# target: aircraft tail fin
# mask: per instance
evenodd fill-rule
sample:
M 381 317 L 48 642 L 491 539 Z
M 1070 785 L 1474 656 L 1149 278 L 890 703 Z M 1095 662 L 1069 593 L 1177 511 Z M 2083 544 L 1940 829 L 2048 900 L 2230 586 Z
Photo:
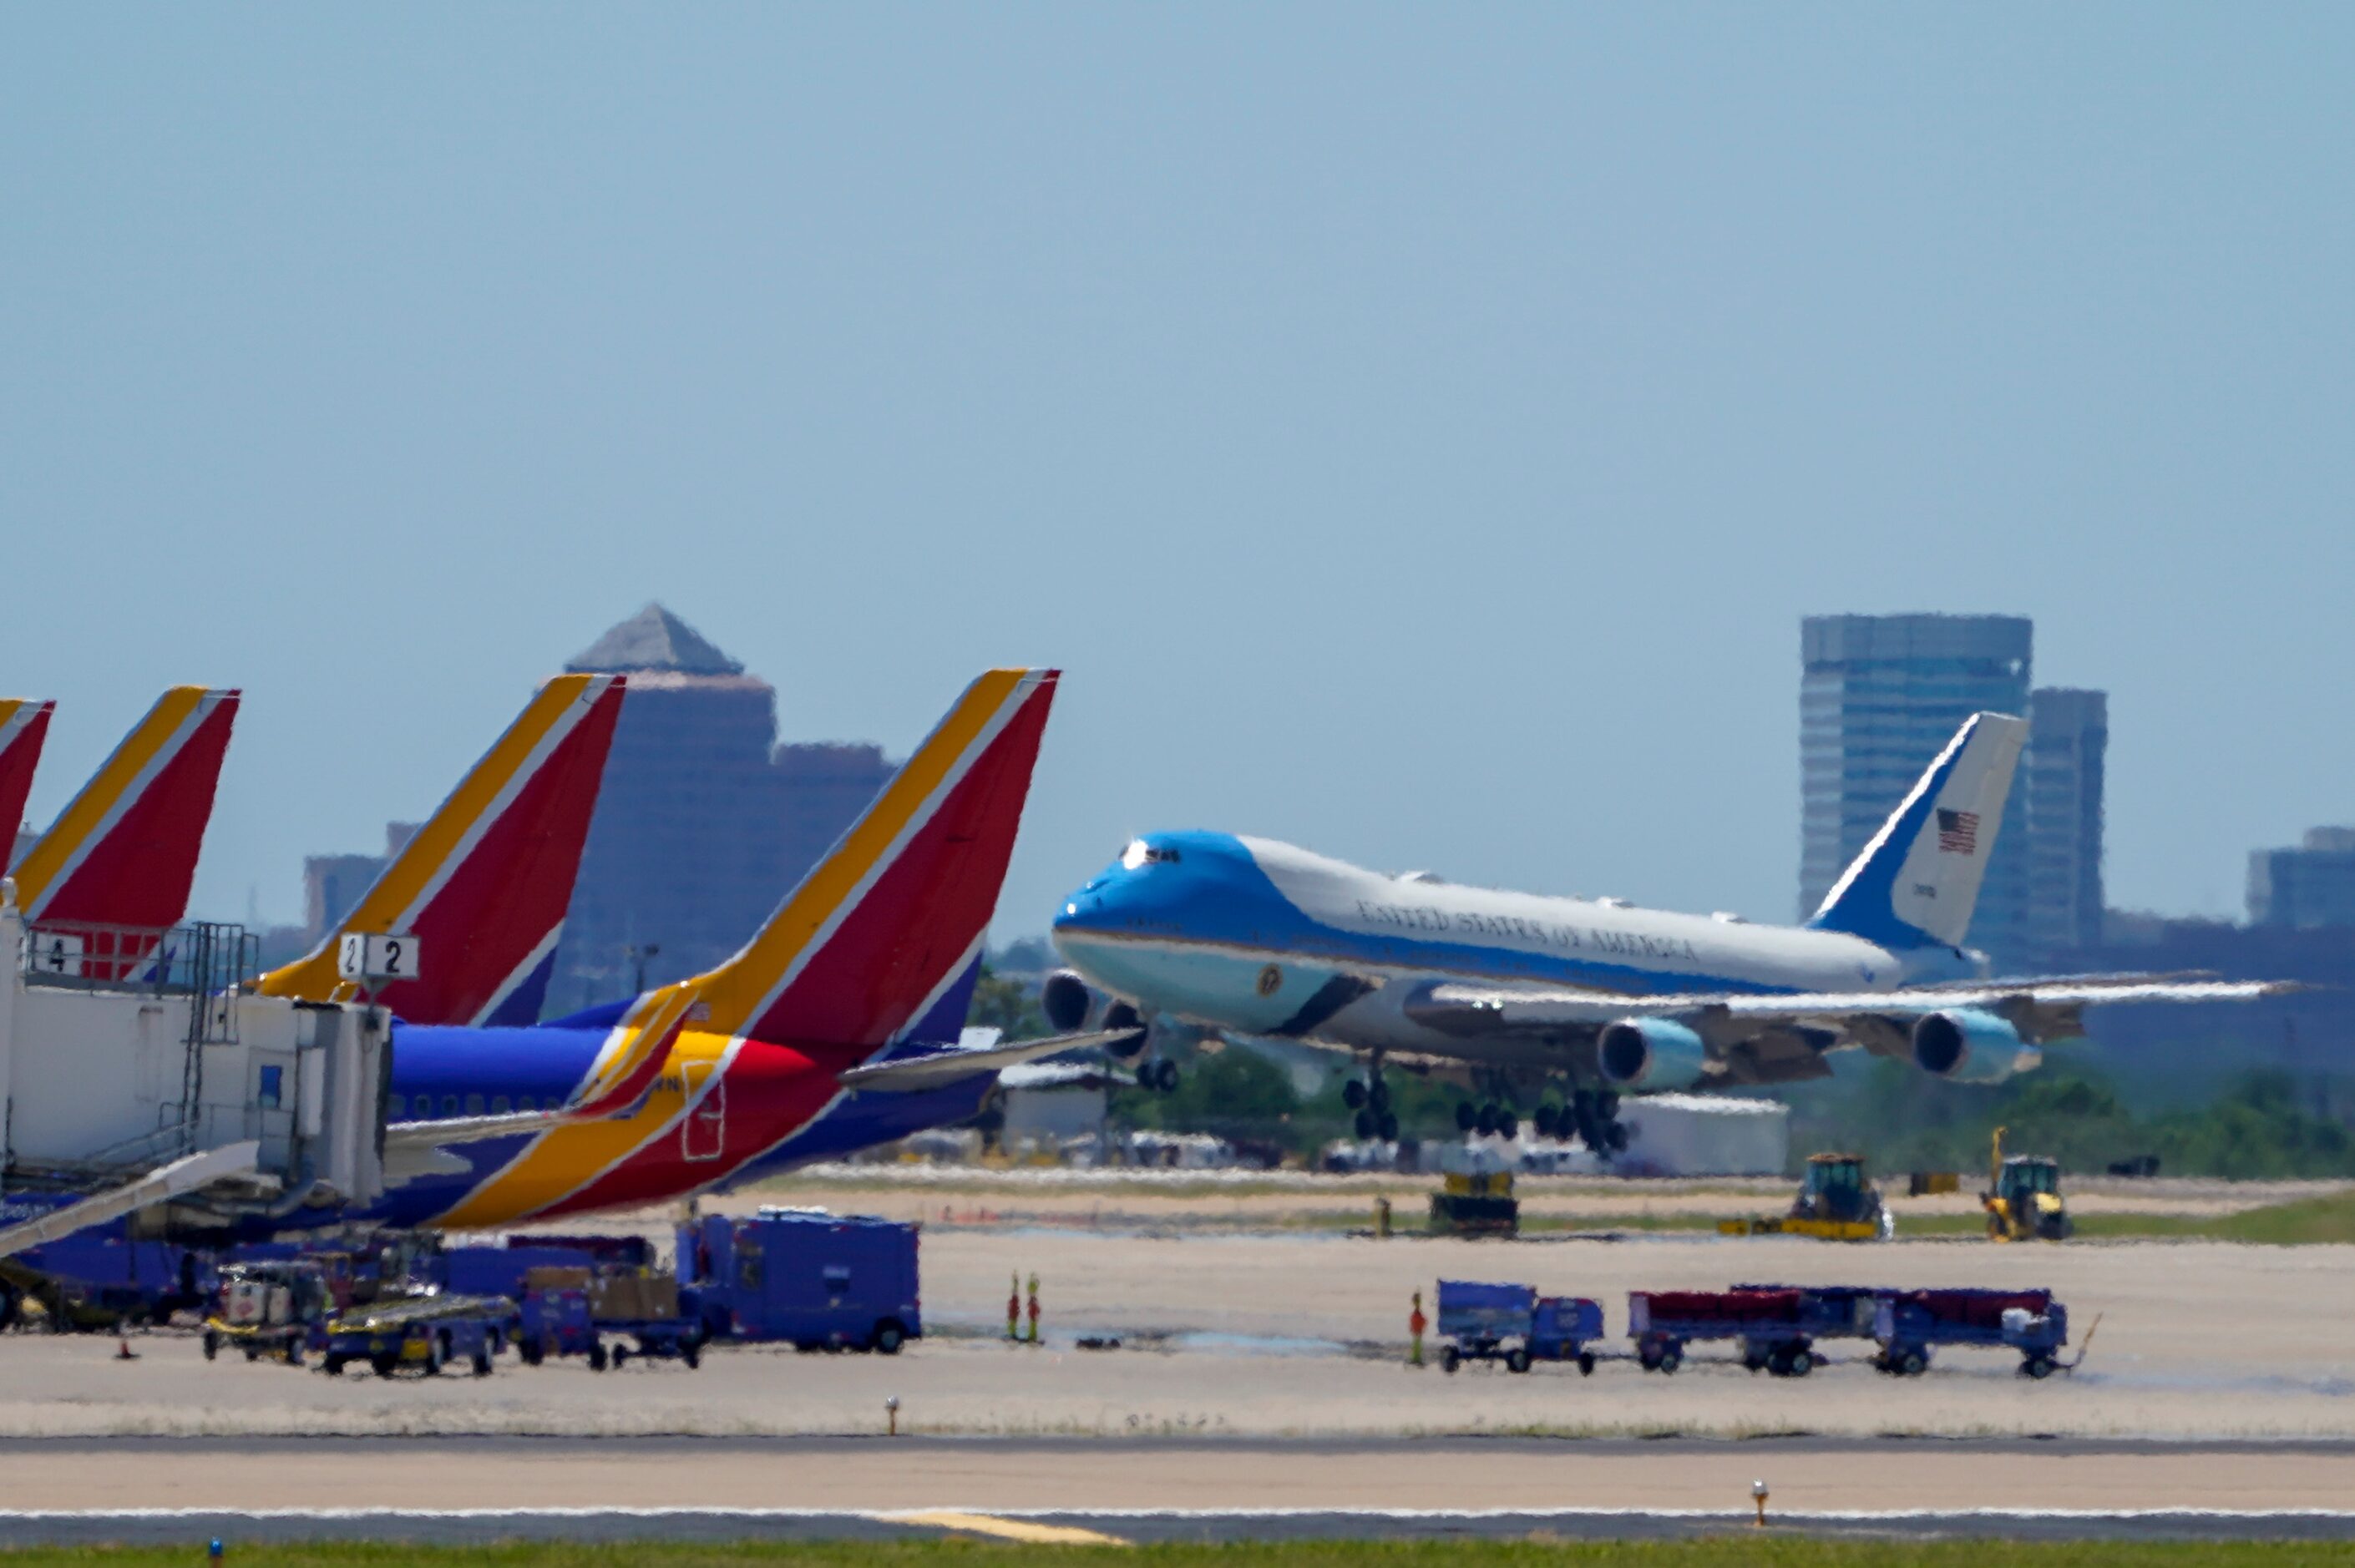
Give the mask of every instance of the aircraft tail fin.
M 161 930 L 184 918 L 221 767 L 240 699 L 238 691 L 182 685 L 166 691 L 24 857 L 13 874 L 27 925 L 63 924 Z
M 51 700 L 0 699 L 0 866 L 5 866 L 14 853 L 14 846 L 55 705 Z
M 876 798 L 741 952 L 693 983 L 713 1032 L 764 1040 L 879 1047 L 900 1038 L 968 985 L 1013 847 L 1059 672 L 1003 668 L 976 679 Z
M 389 982 L 375 998 L 411 1023 L 472 1025 L 527 1024 L 538 1020 L 626 687 L 621 675 L 575 673 L 551 678 L 390 863 L 335 930 L 307 957 L 262 977 L 265 993 L 328 1001 L 339 991 L 336 948 L 344 934 L 407 932 L 418 938 L 423 960 L 417 979 Z
M 2022 718 L 1983 711 L 1969 718 L 1832 889 L 1808 926 L 1845 932 L 1895 948 L 1962 945 L 1996 844 L 2008 796 L 2029 727 Z
M 964 1011 L 1015 838 L 1060 672 L 1005 668 L 977 678 L 858 819 L 741 951 L 716 969 L 652 990 L 627 1005 L 578 1099 L 582 1107 L 623 1106 L 657 1075 L 679 1036 L 689 1032 L 805 1046 L 853 1047 L 865 1058 Z

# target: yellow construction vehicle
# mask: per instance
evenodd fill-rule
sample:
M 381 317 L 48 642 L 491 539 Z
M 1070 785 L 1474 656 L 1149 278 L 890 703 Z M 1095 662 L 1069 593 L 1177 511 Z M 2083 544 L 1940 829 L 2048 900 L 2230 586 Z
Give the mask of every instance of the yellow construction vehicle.
M 2014 1155 L 2007 1158 L 2002 1150 L 2006 1128 L 1998 1127 L 1993 1133 L 1990 1167 L 1990 1190 L 1982 1194 L 1990 1241 L 2006 1242 L 2033 1240 L 2062 1241 L 2073 1228 L 2061 1191 L 2058 1160 L 2045 1157 Z
M 1890 1238 L 1894 1233 L 1893 1217 L 1867 1177 L 1863 1157 L 1855 1154 L 1820 1153 L 1810 1156 L 1803 1186 L 1785 1215 L 1721 1221 L 1718 1231 L 1733 1235 L 1802 1234 L 1828 1240 L 1863 1241 Z

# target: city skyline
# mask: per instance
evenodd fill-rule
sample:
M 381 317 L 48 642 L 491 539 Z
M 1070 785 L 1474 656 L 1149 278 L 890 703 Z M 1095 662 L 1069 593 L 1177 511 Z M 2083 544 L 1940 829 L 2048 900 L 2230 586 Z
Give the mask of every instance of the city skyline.
M 0 507 L 32 554 L 1 690 L 60 700 L 31 810 L 44 820 L 164 684 L 194 680 L 245 689 L 196 907 L 293 919 L 303 859 L 424 813 L 534 685 L 598 630 L 659 598 L 776 685 L 782 737 L 869 740 L 902 756 L 977 669 L 1013 662 L 1066 669 L 997 929 L 1021 933 L 1137 830 L 1204 824 L 1266 834 L 1377 867 L 1788 919 L 1796 801 L 1789 628 L 1825 611 L 2000 611 L 2037 621 L 2041 668 L 2108 688 L 2108 898 L 2121 906 L 2238 916 L 2252 851 L 2349 818 L 2355 732 L 2311 717 L 2350 653 L 2355 503 L 2355 203 L 2328 199 L 2355 159 L 2355 12 L 2079 11 L 1722 14 L 1707 28 L 1638 8 L 1438 15 L 1337 10 L 935 16 L 921 29 L 856 9 L 567 18 L 432 6 L 304 16 L 15 9 L 0 24 L 16 89 L 0 101 L 11 237 L 0 316 L 14 394 L 0 403 Z

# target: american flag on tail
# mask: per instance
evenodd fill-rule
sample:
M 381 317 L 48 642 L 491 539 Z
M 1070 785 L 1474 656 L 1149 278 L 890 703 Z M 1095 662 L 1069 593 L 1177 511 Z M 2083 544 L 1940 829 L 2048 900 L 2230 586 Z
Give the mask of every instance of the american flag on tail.
M 1977 838 L 1979 818 L 1976 812 L 1937 809 L 1939 852 L 1971 855 L 1976 853 Z

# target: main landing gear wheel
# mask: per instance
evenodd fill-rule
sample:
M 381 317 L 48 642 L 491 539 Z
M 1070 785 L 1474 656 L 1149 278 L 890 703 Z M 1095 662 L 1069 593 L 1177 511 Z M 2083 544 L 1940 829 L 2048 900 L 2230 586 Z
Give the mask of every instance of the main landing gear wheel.
M 1475 1130 L 1477 1118 L 1477 1110 L 1469 1101 L 1459 1101 L 1455 1109 L 1455 1119 L 1459 1131 L 1469 1133 Z

